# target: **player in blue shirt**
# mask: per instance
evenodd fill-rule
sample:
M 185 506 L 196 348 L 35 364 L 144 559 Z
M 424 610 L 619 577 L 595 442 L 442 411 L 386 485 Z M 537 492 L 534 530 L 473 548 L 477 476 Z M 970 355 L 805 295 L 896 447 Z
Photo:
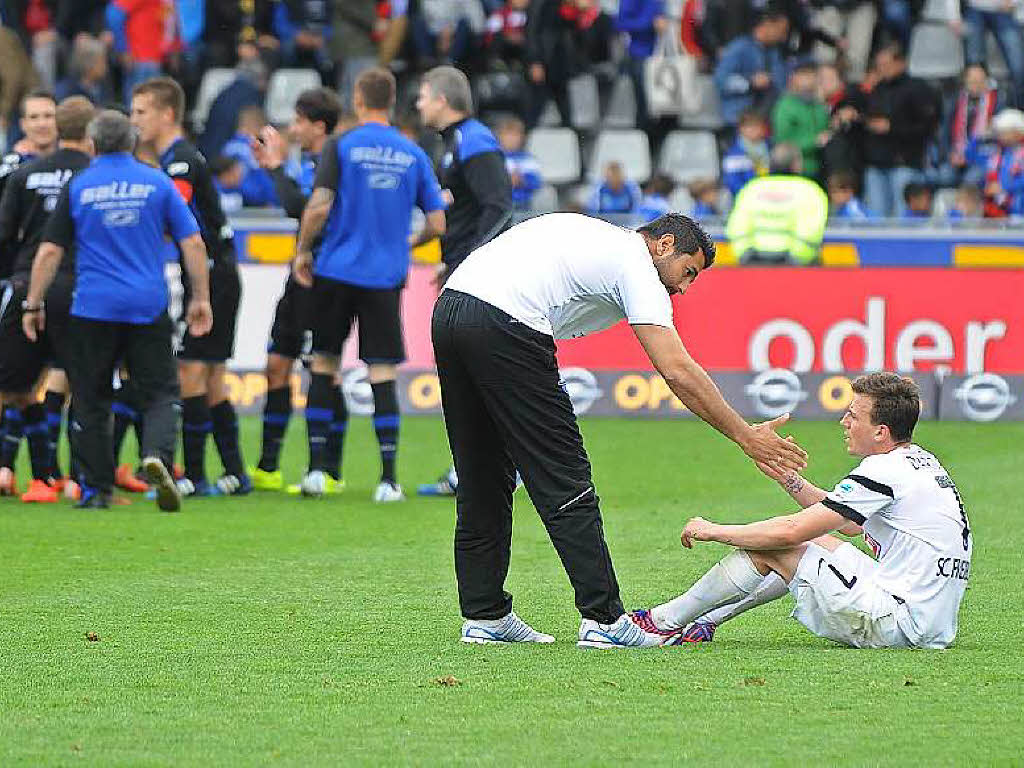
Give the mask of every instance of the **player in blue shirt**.
M 179 243 L 192 292 L 186 315 L 190 331 L 198 336 L 208 333 L 212 325 L 206 250 L 196 221 L 167 176 L 131 157 L 136 137 L 126 116 L 108 109 L 89 122 L 88 133 L 98 157 L 63 187 L 34 261 L 27 297 L 23 304 L 23 329 L 32 342 L 46 325 L 43 300 L 65 253 L 74 248 L 76 284 L 68 333 L 71 340 L 68 366 L 77 423 L 77 450 L 83 470 L 81 508 L 109 507 L 114 481 L 114 469 L 110 418 L 114 368 L 123 360 L 136 387 L 144 415 L 143 467 L 155 487 L 158 506 L 168 512 L 180 508 L 180 495 L 170 473 L 175 449 L 179 387 L 171 343 L 172 331 L 164 269 L 164 233 Z
M 302 216 L 293 268 L 297 282 L 312 287 L 313 356 L 306 412 L 310 454 L 309 470 L 300 487 L 307 496 L 323 494 L 330 469 L 325 452 L 331 422 L 335 420 L 343 396 L 335 380 L 343 343 L 358 318 L 359 356 L 366 363 L 374 401 L 374 426 L 381 450 L 382 476 L 373 498 L 380 503 L 404 499 L 395 471 L 399 416 L 395 384 L 396 366 L 405 358 L 398 304 L 409 266 L 410 248 L 442 234 L 445 229 L 444 201 L 429 160 L 423 151 L 390 125 L 388 115 L 394 104 L 396 88 L 392 73 L 375 67 L 358 75 L 352 101 L 360 125 L 324 145 L 311 198 Z M 411 213 L 417 205 L 426 215 L 426 226 L 416 242 L 410 242 Z M 323 237 L 314 263 L 312 248 L 321 232 Z

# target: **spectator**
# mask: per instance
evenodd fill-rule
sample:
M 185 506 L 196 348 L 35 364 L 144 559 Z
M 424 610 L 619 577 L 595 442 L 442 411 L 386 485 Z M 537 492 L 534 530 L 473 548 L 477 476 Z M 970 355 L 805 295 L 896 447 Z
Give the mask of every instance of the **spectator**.
M 167 23 L 168 3 L 164 0 L 112 0 L 107 7 L 106 14 L 107 25 L 112 37 L 114 51 L 120 59 L 123 75 L 122 90 L 126 104 L 130 104 L 132 89 L 142 81 L 161 75 L 164 58 L 178 49 L 179 41 L 176 35 L 176 25 Z
M 951 25 L 957 33 L 964 35 L 965 60 L 967 65 L 978 64 L 985 65 L 987 59 L 986 32 L 992 32 L 1010 72 L 1013 85 L 1012 106 L 1024 108 L 1024 45 L 1022 41 L 1020 28 L 1014 16 L 1014 9 L 1020 4 L 1012 0 L 959 0 L 947 0 L 947 18 L 953 19 Z
M 74 40 L 81 34 L 88 34 L 98 38 L 106 33 L 106 24 L 105 13 L 108 0 L 57 0 L 56 6 L 55 25 L 62 42 L 62 47 L 69 48 Z
M 505 156 L 505 162 L 511 184 L 512 204 L 519 209 L 528 209 L 533 195 L 542 185 L 543 181 L 539 164 L 535 157 L 524 150 L 525 132 L 524 124 L 517 118 L 507 118 L 498 123 L 496 134 L 498 141 Z
M 829 110 L 817 97 L 817 68 L 811 61 L 804 61 L 797 64 L 790 75 L 787 90 L 775 104 L 772 115 L 773 140 L 794 145 L 802 151 L 802 173 L 811 178 L 817 177 L 820 166 L 820 150 L 828 142 Z
M 708 0 L 704 4 L 703 16 L 700 29 L 700 37 L 702 48 L 712 61 L 718 60 L 722 50 L 736 38 L 749 34 L 754 27 L 756 19 L 754 4 L 749 0 Z
M 223 147 L 236 132 L 239 116 L 248 106 L 262 106 L 267 82 L 266 68 L 258 57 L 240 60 L 235 68 L 236 74 L 235 79 L 225 89 L 221 91 L 211 105 L 207 118 L 204 132 L 199 142 L 199 148 L 204 156 L 215 157 L 220 154 Z
M 931 219 L 933 210 L 933 190 L 927 183 L 911 182 L 904 187 L 903 194 L 905 205 L 905 210 L 902 218 L 909 220 L 926 220 Z
M 982 64 L 971 64 L 964 69 L 963 86 L 947 103 L 938 144 L 938 160 L 934 180 L 942 186 L 955 186 L 962 182 L 980 184 L 984 173 L 984 160 L 981 155 L 986 154 L 992 118 L 1003 106 L 1000 96 Z
M 847 65 L 847 70 L 853 80 L 858 81 L 864 76 L 869 63 L 873 34 L 877 15 L 876 4 L 868 0 L 824 0 L 817 9 L 815 21 L 817 26 L 845 42 L 845 47 L 842 51 Z M 834 47 L 830 51 L 825 45 L 817 45 L 814 58 L 823 63 L 835 63 L 841 52 Z
M 643 188 L 643 195 L 637 207 L 637 213 L 642 223 L 648 223 L 671 211 L 671 205 L 668 198 L 672 193 L 674 188 L 674 183 L 669 177 L 663 174 L 654 174 Z
M 924 4 L 913 0 L 879 0 L 881 15 L 878 32 L 887 40 L 901 45 L 905 51 L 909 45 L 912 29 L 918 14 L 915 10 L 919 11 Z
M 106 46 L 99 40 L 87 34 L 82 34 L 75 40 L 70 59 L 67 76 L 57 84 L 56 95 L 58 102 L 71 96 L 82 95 L 96 105 L 101 105 L 109 101 L 110 95 L 106 80 L 108 72 Z
M 874 60 L 881 80 L 868 97 L 865 115 L 866 136 L 865 141 L 865 196 L 868 207 L 884 217 L 902 216 L 904 208 L 903 188 L 910 182 L 922 180 L 926 147 L 936 128 L 939 115 L 938 96 L 928 84 L 906 74 L 906 60 L 901 46 L 894 42 L 881 47 Z
M 837 37 L 813 23 L 809 11 L 810 3 L 805 0 L 756 0 L 764 3 L 764 7 L 773 7 L 786 16 L 788 23 L 788 33 L 785 39 L 786 54 L 803 58 L 810 58 L 815 42 L 820 43 L 837 50 L 847 48 L 847 41 Z
M 658 33 L 664 33 L 668 26 L 664 14 L 664 0 L 620 0 L 615 29 L 628 34 L 629 40 L 625 67 L 634 87 L 637 109 L 636 116 L 638 126 L 646 130 L 649 126 L 650 120 L 647 109 L 644 71 L 646 60 L 652 56 Z
M 411 18 L 411 34 L 417 57 L 426 69 L 438 63 L 464 63 L 469 53 L 475 35 L 482 31 L 484 24 L 483 12 L 479 2 L 465 2 L 461 0 L 421 0 L 419 12 Z
M 241 60 L 254 59 L 263 56 L 272 58 L 280 44 L 273 34 L 273 0 L 214 0 L 205 4 L 206 16 L 203 37 L 207 67 L 233 67 Z
M 57 64 L 59 41 L 56 29 L 56 19 L 58 0 L 8 0 L 0 4 L 0 13 L 4 25 L 11 28 L 18 33 L 26 50 L 30 53 L 32 64 L 39 78 L 40 85 L 48 90 L 53 91 L 57 77 Z
M 985 214 L 986 218 L 1001 218 L 1024 214 L 1024 113 L 1016 109 L 1003 109 L 993 120 L 993 128 L 999 145 L 989 157 L 984 182 Z
M 507 66 L 524 63 L 526 52 L 527 13 L 531 0 L 506 0 L 502 6 L 493 11 L 487 20 L 484 44 L 489 60 L 500 66 L 503 62 Z
M 818 67 L 818 79 L 819 99 L 830 109 L 829 135 L 828 140 L 821 149 L 821 161 L 825 178 L 837 171 L 851 171 L 859 178 L 863 171 L 863 128 L 862 117 L 866 95 L 860 88 L 847 86 L 839 69 L 834 64 L 824 64 Z
M 37 86 L 38 78 L 17 34 L 9 28 L 0 26 L 0 50 L 4 51 L 0 59 L 0 129 L 5 129 L 8 148 L 12 148 L 21 136 L 18 115 L 19 106 L 23 98 Z
M 333 26 L 330 37 L 330 48 L 336 64 L 339 96 L 343 104 L 350 104 L 354 81 L 361 72 L 377 65 L 379 57 L 379 50 L 375 32 L 380 30 L 377 9 L 377 0 L 341 0 L 334 4 Z
M 591 64 L 605 59 L 609 56 L 610 22 L 602 13 L 596 0 L 533 0 L 528 13 L 527 40 L 527 51 L 529 94 L 526 116 L 527 127 L 532 128 L 536 125 L 549 98 L 554 99 L 563 123 L 569 123 L 568 83 L 571 78 L 589 69 Z
M 245 205 L 242 183 L 245 173 L 244 165 L 235 157 L 221 156 L 214 159 L 210 164 L 210 169 L 219 198 L 222 210 L 228 214 L 239 212 Z
M 789 28 L 786 16 L 775 10 L 767 9 L 760 15 L 750 35 L 746 35 L 736 38 L 723 49 L 714 73 L 714 78 L 720 97 L 724 122 L 735 127 L 743 110 L 753 107 L 766 111 L 770 109 L 785 81 L 785 68 L 781 44 L 786 40 Z
M 694 201 L 692 216 L 699 218 L 715 218 L 721 216 L 722 212 L 720 208 L 721 189 L 716 179 L 697 179 L 690 183 L 689 191 Z
M 722 180 L 724 185 L 734 197 L 752 177 L 768 174 L 770 161 L 770 145 L 766 138 L 768 131 L 768 124 L 762 113 L 755 109 L 747 109 L 740 115 L 736 139 L 722 159 Z
M 285 67 L 316 69 L 325 82 L 334 82 L 334 63 L 328 48 L 327 39 L 332 19 L 333 0 L 282 0 L 274 4 L 273 29 L 281 44 L 281 61 Z
M 953 206 L 948 213 L 949 221 L 977 221 L 984 217 L 984 201 L 981 190 L 976 184 L 965 184 L 957 189 Z
M 864 221 L 876 218 L 874 214 L 864 206 L 860 199 L 856 195 L 856 178 L 849 170 L 841 170 L 833 173 L 828 177 L 827 188 L 829 199 L 830 217 L 837 220 L 856 221 Z
M 641 192 L 636 183 L 627 179 L 620 163 L 613 160 L 606 165 L 603 181 L 595 185 L 587 207 L 587 212 L 592 215 L 632 213 L 637 207 L 641 199 Z
M 254 105 L 245 108 L 238 117 L 238 125 L 235 135 L 227 141 L 221 150 L 223 156 L 236 159 L 241 166 L 241 177 L 238 187 L 243 199 L 243 205 L 250 207 L 275 206 L 280 204 L 275 191 L 275 185 L 268 171 L 260 166 L 251 146 L 266 124 L 266 118 L 261 107 Z

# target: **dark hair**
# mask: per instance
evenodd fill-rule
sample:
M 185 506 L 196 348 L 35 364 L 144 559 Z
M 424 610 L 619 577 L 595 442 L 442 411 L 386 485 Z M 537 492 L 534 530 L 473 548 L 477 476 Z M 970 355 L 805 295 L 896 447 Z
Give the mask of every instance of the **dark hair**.
M 56 120 L 59 139 L 66 141 L 81 141 L 85 139 L 87 134 L 87 126 L 95 115 L 96 109 L 90 100 L 83 96 L 71 96 L 61 101 L 58 105 L 56 111 Z
M 897 40 L 890 40 L 879 47 L 875 54 L 876 56 L 880 53 L 885 52 L 892 56 L 894 59 L 902 61 L 905 60 L 906 56 L 903 45 Z
M 295 112 L 312 123 L 323 122 L 325 127 L 325 133 L 329 135 L 333 132 L 338 122 L 341 112 L 341 102 L 333 91 L 324 87 L 318 87 L 301 92 L 295 104 Z
M 893 440 L 901 442 L 910 441 L 921 410 L 920 390 L 917 384 L 910 378 L 887 372 L 879 372 L 860 376 L 853 380 L 852 389 L 854 393 L 872 397 L 873 401 L 870 417 L 872 425 L 886 425 L 889 429 Z
M 857 185 L 855 174 L 849 170 L 838 170 L 829 175 L 827 181 L 828 186 L 835 186 L 841 189 L 856 191 Z
M 716 246 L 708 234 L 699 224 L 689 217 L 678 213 L 666 213 L 653 221 L 640 227 L 636 231 L 649 238 L 656 240 L 667 234 L 672 234 L 675 239 L 675 253 L 679 255 L 695 253 L 699 249 L 703 251 L 705 259 L 704 269 L 710 268 L 714 262 L 716 253 Z
M 31 90 L 22 97 L 19 106 L 21 112 L 24 112 L 25 104 L 29 99 L 43 99 L 51 101 L 56 107 L 56 100 L 53 92 L 44 88 L 36 88 Z
M 210 162 L 208 167 L 212 175 L 218 176 L 228 171 L 240 162 L 237 157 L 231 156 L 219 155 Z
M 395 103 L 396 93 L 396 82 L 394 76 L 390 71 L 380 67 L 375 67 L 364 71 L 358 76 L 355 82 L 355 87 L 362 97 L 366 108 L 372 110 L 390 110 Z
M 149 79 L 133 87 L 132 96 L 150 95 L 158 109 L 172 109 L 174 121 L 180 124 L 183 118 L 185 107 L 185 98 L 184 91 L 178 83 L 171 78 L 162 76 Z
M 749 106 L 740 113 L 737 124 L 741 126 L 748 123 L 757 122 L 763 124 L 767 124 L 768 121 L 765 115 L 761 110 Z
M 912 198 L 925 193 L 932 194 L 932 188 L 928 184 L 917 182 L 910 182 L 904 188 L 903 192 L 904 202 L 909 203 Z
M 675 186 L 673 180 L 664 174 L 655 174 L 649 180 L 646 185 L 647 193 L 659 195 L 663 197 L 668 197 L 673 191 Z

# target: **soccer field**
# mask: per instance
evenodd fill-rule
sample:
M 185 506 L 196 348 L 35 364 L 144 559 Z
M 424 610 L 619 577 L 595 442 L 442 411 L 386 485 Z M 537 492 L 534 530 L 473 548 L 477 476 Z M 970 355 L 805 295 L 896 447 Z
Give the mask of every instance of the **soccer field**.
M 725 624 L 709 646 L 606 652 L 576 649 L 577 616 L 566 576 L 524 491 L 518 491 L 510 587 L 520 616 L 559 640 L 553 647 L 462 646 L 452 565 L 453 502 L 433 499 L 379 507 L 369 502 L 379 461 L 368 418 L 351 423 L 345 463 L 349 486 L 342 497 L 315 501 L 264 493 L 241 499 L 188 501 L 181 514 L 158 514 L 150 501 L 93 513 L 0 500 L 0 559 L 4 562 L 0 619 L 0 765 L 610 764 L 623 762 L 757 764 L 1019 764 L 1024 758 L 1023 531 L 1024 425 L 921 424 L 915 437 L 947 465 L 965 499 L 977 543 L 956 647 L 943 651 L 849 651 L 812 636 L 788 616 L 790 597 Z M 696 514 L 722 521 L 744 521 L 793 509 L 790 499 L 712 430 L 696 423 L 592 420 L 582 424 L 602 502 L 605 526 L 627 608 L 646 606 L 680 592 L 725 552 L 718 544 L 683 551 L 677 538 L 685 519 Z M 449 462 L 439 419 L 406 418 L 401 426 L 400 477 L 408 489 L 437 475 Z M 838 424 L 804 424 L 792 431 L 812 455 L 807 477 L 828 487 L 855 462 L 844 453 Z M 305 453 L 303 425 L 296 420 L 289 433 L 285 470 L 298 479 Z M 256 454 L 258 422 L 244 422 L 248 457 Z

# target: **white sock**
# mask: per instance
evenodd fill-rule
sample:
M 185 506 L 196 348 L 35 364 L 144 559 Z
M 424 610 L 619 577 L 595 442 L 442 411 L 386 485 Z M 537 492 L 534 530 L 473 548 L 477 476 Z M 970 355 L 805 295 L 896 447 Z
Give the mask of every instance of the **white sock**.
M 694 584 L 687 592 L 671 601 L 653 608 L 650 613 L 656 625 L 663 629 L 677 629 L 685 627 L 696 618 L 720 606 L 740 600 L 754 591 L 765 578 L 755 567 L 745 551 L 735 550 L 717 563 Z
M 751 609 L 780 598 L 788 592 L 788 584 L 774 571 L 766 576 L 758 587 L 749 595 L 736 602 L 724 605 L 696 619 L 697 623 L 711 623 L 717 626 Z

